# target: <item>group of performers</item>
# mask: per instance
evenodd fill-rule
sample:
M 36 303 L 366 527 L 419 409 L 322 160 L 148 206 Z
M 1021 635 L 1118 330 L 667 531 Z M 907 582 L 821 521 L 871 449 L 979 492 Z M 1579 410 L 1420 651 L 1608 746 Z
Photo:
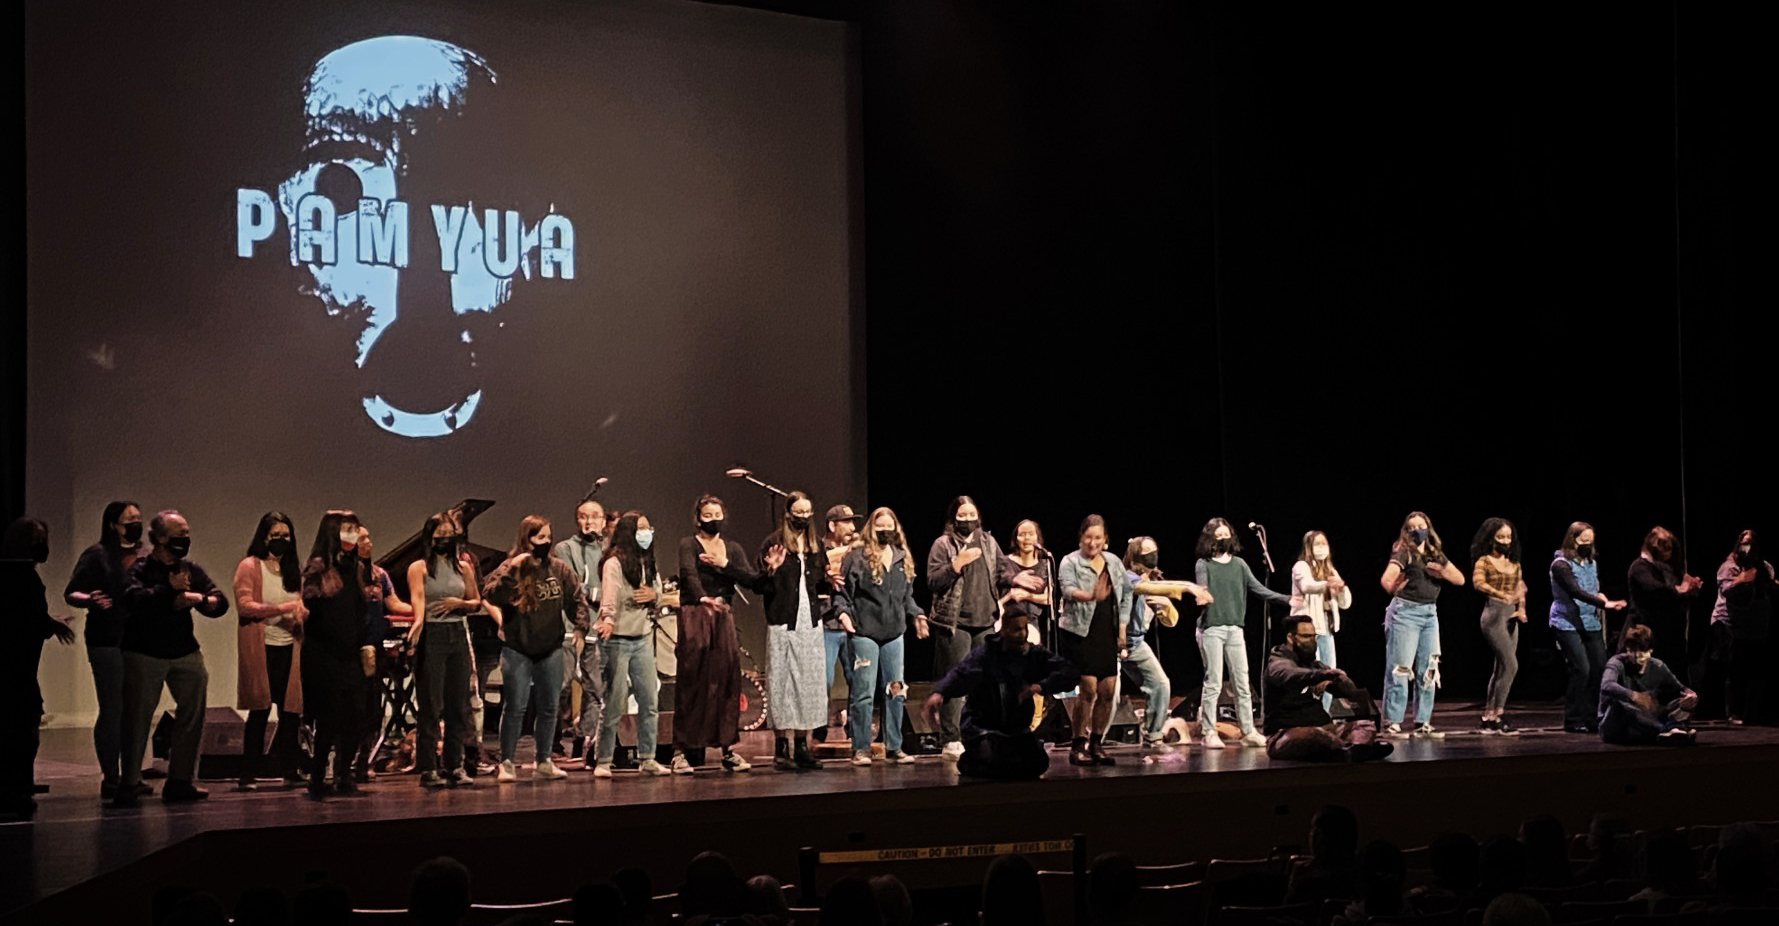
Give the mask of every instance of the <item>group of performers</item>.
M 418 783 L 428 789 L 474 784 L 480 727 L 473 720 L 496 663 L 502 676 L 498 782 L 517 781 L 521 730 L 535 712 L 533 780 L 557 780 L 558 722 L 570 706 L 569 680 L 579 680 L 578 735 L 594 778 L 612 778 L 619 721 L 634 698 L 638 772 L 689 775 L 715 757 L 728 772 L 750 770 L 738 751 L 741 674 L 735 596 L 751 590 L 763 599 L 768 636 L 768 721 L 776 733 L 775 770 L 818 769 L 811 731 L 824 730 L 838 664 L 850 693 L 846 724 L 854 766 L 916 760 L 903 747 L 908 632 L 933 641 L 938 682 L 923 709 L 960 774 L 1020 779 L 1042 775 L 1050 764 L 1033 730 L 1044 696 L 1063 696 L 1074 736 L 1067 757 L 1076 766 L 1114 763 L 1103 743 L 1127 667 L 1147 700 L 1141 726 L 1144 751 L 1162 754 L 1193 743 L 1184 724 L 1169 727 L 1172 686 L 1149 639 L 1156 620 L 1171 627 L 1189 599 L 1199 609 L 1196 631 L 1204 672 L 1198 702 L 1198 746 L 1225 749 L 1217 707 L 1227 680 L 1240 744 L 1293 760 L 1370 760 L 1390 753 L 1389 739 L 1444 737 L 1431 722 L 1441 672 L 1438 597 L 1468 581 L 1486 599 L 1481 635 L 1495 654 L 1480 733 L 1514 735 L 1506 700 L 1517 669 L 1517 629 L 1528 617 L 1521 539 L 1511 522 L 1492 518 L 1476 533 L 1468 576 L 1450 558 L 1430 519 L 1420 511 L 1405 517 L 1380 582 L 1389 595 L 1382 709 L 1338 667 L 1335 641 L 1353 590 L 1334 566 L 1328 534 L 1311 531 L 1290 571 L 1290 593 L 1262 584 L 1243 558 L 1232 524 L 1213 518 L 1200 533 L 1193 581 L 1167 581 L 1155 539 L 1129 539 L 1120 558 L 1103 519 L 1091 514 L 1079 525 L 1076 547 L 1058 561 L 1034 521 L 1018 521 L 1007 548 L 982 526 L 982 513 L 966 495 L 950 504 L 924 564 L 930 606 L 916 600 L 917 563 L 899 516 L 887 507 L 859 516 L 845 504 L 818 520 L 813 500 L 799 491 L 784 497 L 779 523 L 753 553 L 727 535 L 723 500 L 700 496 L 664 579 L 649 515 L 584 499 L 565 538 L 546 517 L 527 515 L 487 576 L 467 548 L 463 517 L 454 510 L 432 515 L 421 534 L 426 549 L 405 571 L 405 596 L 373 560 L 370 528 L 350 510 L 323 514 L 305 558 L 292 518 L 269 511 L 255 529 L 229 589 L 239 628 L 237 707 L 248 713 L 240 788 L 258 788 L 262 774 L 318 797 L 356 792 L 372 776 L 370 755 L 385 709 L 377 669 L 387 636 L 403 634 L 413 653 Z M 230 594 L 189 558 L 192 528 L 176 510 L 145 516 L 132 501 L 105 507 L 99 540 L 79 556 L 63 600 L 86 611 L 85 641 L 99 703 L 93 742 L 103 771 L 103 797 L 124 807 L 153 792 L 141 779 L 150 726 L 164 687 L 176 703 L 163 801 L 202 799 L 194 782 L 209 679 L 193 615 L 217 619 L 231 609 Z M 1594 528 L 1572 523 L 1551 558 L 1549 619 L 1569 671 L 1564 728 L 1615 742 L 1690 742 L 1697 698 L 1657 656 L 1682 653 L 1685 604 L 1705 583 L 1676 568 L 1674 535 L 1656 528 L 1628 571 L 1628 601 L 1605 598 L 1600 589 Z M 1752 531 L 1742 532 L 1715 577 L 1714 651 L 1728 664 L 1732 716 L 1759 702 L 1758 672 L 1736 641 L 1764 636 L 1775 596 L 1774 572 Z M 30 679 L 30 742 L 36 743 L 36 660 L 45 639 L 75 637 L 69 623 L 52 617 L 36 567 L 48 559 L 49 531 L 41 521 L 21 519 L 6 532 L 2 596 L 14 615 L 8 655 L 31 658 L 4 675 Z M 1287 607 L 1284 642 L 1267 653 L 1265 731 L 1255 728 L 1245 641 L 1250 595 Z M 678 609 L 677 665 L 670 762 L 658 763 L 654 621 L 664 609 Z M 27 813 L 31 758 L 7 763 L 6 794 Z M 1607 660 L 1604 613 L 1629 608 L 1617 655 Z M 1336 723 L 1330 714 L 1336 696 L 1352 718 Z M 264 741 L 273 708 L 279 713 L 269 755 Z M 312 729 L 310 756 L 304 758 L 297 731 Z M 880 701 L 881 761 L 871 723 Z

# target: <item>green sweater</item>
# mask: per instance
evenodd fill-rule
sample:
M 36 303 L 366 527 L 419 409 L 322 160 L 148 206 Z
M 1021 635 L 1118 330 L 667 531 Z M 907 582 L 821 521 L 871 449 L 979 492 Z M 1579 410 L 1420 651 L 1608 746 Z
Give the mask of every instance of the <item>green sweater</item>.
M 1289 595 L 1274 591 L 1259 582 L 1243 559 L 1233 557 L 1227 564 L 1210 559 L 1198 559 L 1196 566 L 1196 581 L 1207 588 L 1214 601 L 1206 608 L 1199 621 L 1200 627 L 1241 626 L 1245 624 L 1247 593 L 1251 592 L 1266 599 L 1289 605 Z

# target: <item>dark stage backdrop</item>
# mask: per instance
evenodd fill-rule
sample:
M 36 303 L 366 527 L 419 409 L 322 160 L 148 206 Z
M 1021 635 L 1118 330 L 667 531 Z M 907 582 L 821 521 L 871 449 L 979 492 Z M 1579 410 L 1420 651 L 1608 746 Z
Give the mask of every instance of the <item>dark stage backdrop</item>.
M 1423 508 L 1468 573 L 1470 538 L 1487 516 L 1509 517 L 1523 529 L 1531 596 L 1516 697 L 1556 697 L 1563 673 L 1546 626 L 1548 558 L 1572 518 L 1598 526 L 1606 590 L 1618 597 L 1644 531 L 1658 523 L 1685 533 L 1692 572 L 1710 578 L 1742 525 L 1779 527 L 1770 481 L 1773 383 L 1770 275 L 1757 272 L 1772 232 L 1753 218 L 1771 203 L 1770 144 L 1754 142 L 1747 114 L 1760 106 L 1750 27 L 1729 11 L 1564 7 L 1293 7 L 1288 13 L 1241 4 L 1124 4 L 1038 18 L 981 6 L 871 5 L 864 17 L 873 494 L 931 540 L 951 494 L 973 493 L 1003 541 L 1022 516 L 1040 520 L 1053 551 L 1071 550 L 1083 514 L 1105 514 L 1118 552 L 1132 534 L 1157 536 L 1166 572 L 1188 577 L 1196 533 L 1212 515 L 1270 526 L 1278 570 L 1287 571 L 1306 529 L 1330 532 L 1335 561 L 1358 593 L 1339 640 L 1341 662 L 1376 692 L 1384 679 L 1381 572 L 1402 518 Z M 1480 696 L 1489 671 L 1477 594 L 1460 588 L 1441 598 L 1446 702 Z M 1160 634 L 1176 695 L 1198 685 L 1196 646 L 1185 631 Z M 1238 530 L 1258 570 L 1254 535 Z
M 364 515 L 384 549 L 419 528 L 427 514 L 471 495 L 499 502 L 471 531 L 477 542 L 507 548 L 521 515 L 539 511 L 570 533 L 574 505 L 597 475 L 612 479 L 602 499 L 652 515 L 668 563 L 700 491 L 731 493 L 735 531 L 749 546 L 767 530 L 763 501 L 721 475 L 738 463 L 826 503 L 863 500 L 862 379 L 854 307 L 854 38 L 847 24 L 702 3 L 528 4 L 488 13 L 464 4 L 348 3 L 309 8 L 223 4 L 31 6 L 28 19 L 29 511 L 53 524 L 56 554 L 44 572 L 57 591 L 110 498 L 184 510 L 194 527 L 193 558 L 225 582 L 267 508 L 293 514 L 304 550 L 322 510 L 347 505 Z M 74 651 L 51 647 L 43 675 L 50 712 L 66 717 L 90 710 L 90 685 Z M 213 704 L 234 703 L 234 620 L 205 623 Z M 407 204 L 405 248 L 394 201 Z

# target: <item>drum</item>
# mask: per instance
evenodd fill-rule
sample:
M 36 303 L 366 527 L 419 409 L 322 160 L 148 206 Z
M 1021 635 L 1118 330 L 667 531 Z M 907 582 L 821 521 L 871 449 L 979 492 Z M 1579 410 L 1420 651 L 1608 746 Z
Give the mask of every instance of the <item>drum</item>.
M 741 683 L 739 729 L 743 731 L 752 731 L 762 729 L 766 721 L 767 693 L 759 673 L 745 669 L 741 671 L 742 678 Z

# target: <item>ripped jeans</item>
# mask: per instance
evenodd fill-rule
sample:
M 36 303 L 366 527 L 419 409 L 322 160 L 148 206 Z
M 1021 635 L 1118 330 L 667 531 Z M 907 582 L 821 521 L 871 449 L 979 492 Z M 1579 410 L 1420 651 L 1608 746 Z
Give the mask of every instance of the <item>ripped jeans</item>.
M 871 728 L 873 700 L 880 689 L 884 694 L 883 722 L 881 726 L 886 753 L 900 752 L 902 745 L 906 692 L 902 636 L 881 644 L 862 635 L 855 635 L 850 639 L 851 671 L 848 675 L 850 695 L 848 722 L 853 751 L 857 753 L 869 753 L 872 741 Z
M 1384 688 L 1384 723 L 1402 724 L 1406 711 L 1411 679 L 1417 682 L 1415 725 L 1430 724 L 1438 683 L 1438 664 L 1439 630 L 1436 604 L 1418 603 L 1395 597 L 1385 611 L 1386 647 L 1386 676 Z

